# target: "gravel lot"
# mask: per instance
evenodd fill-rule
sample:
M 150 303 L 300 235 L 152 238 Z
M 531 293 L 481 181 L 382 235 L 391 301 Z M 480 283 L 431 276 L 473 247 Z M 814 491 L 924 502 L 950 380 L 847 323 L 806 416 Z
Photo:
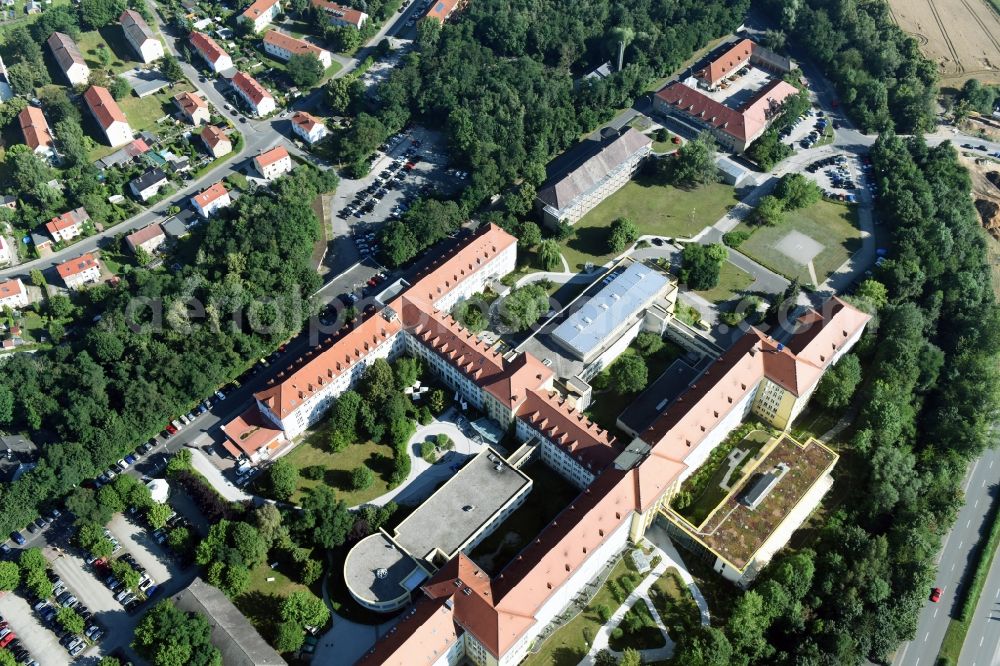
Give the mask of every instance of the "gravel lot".
M 34 659 L 44 666 L 63 666 L 70 663 L 68 654 L 58 642 L 56 635 L 45 626 L 22 597 L 9 593 L 0 593 L 0 613 L 17 635 L 22 644 L 31 654 Z
M 115 601 L 110 591 L 97 576 L 91 567 L 87 566 L 82 558 L 69 552 L 65 552 L 50 559 L 52 568 L 84 606 L 88 608 L 107 632 L 101 642 L 107 641 L 118 633 L 123 622 L 127 616 L 122 606 Z M 98 647 L 91 647 L 80 656 L 92 656 L 98 652 Z M 123 642 L 132 639 L 130 635 L 121 637 Z
M 130 553 L 147 571 L 160 586 L 179 572 L 177 565 L 169 556 L 166 550 L 154 542 L 150 534 L 140 526 L 128 521 L 120 514 L 116 514 L 109 525 L 109 529 L 120 541 L 124 551 Z

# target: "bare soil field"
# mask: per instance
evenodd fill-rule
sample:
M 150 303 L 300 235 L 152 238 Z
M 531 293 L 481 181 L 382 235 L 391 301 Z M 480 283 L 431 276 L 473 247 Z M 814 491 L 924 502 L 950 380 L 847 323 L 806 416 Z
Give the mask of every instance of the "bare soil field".
M 922 51 L 939 65 L 942 85 L 959 88 L 966 79 L 972 78 L 991 83 L 1000 83 L 1000 16 L 989 4 L 988 0 L 889 0 L 890 10 L 900 27 L 919 41 Z

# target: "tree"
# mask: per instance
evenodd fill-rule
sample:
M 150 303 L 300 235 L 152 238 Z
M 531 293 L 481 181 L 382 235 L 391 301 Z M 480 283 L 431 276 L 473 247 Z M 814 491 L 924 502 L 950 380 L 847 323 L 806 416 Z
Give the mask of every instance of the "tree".
M 644 358 L 648 358 L 659 352 L 664 346 L 663 338 L 659 335 L 650 331 L 641 331 L 636 337 L 634 344 L 640 355 Z
M 537 224 L 531 221 L 521 222 L 519 227 L 518 240 L 521 246 L 526 247 L 534 247 L 542 241 L 541 230 Z
M 639 392 L 644 389 L 648 381 L 648 369 L 642 357 L 635 353 L 626 353 L 622 354 L 612 365 L 609 371 L 611 381 L 615 391 L 622 395 Z
M 18 666 L 18 661 L 14 656 L 8 649 L 4 648 L 0 648 L 0 666 Z
M 812 204 L 818 202 L 822 197 L 822 191 L 816 183 L 800 173 L 788 173 L 782 177 L 775 188 L 774 195 L 782 201 L 785 210 L 795 210 L 807 207 Z
M 27 101 L 23 98 L 19 97 L 15 97 L 10 99 L 0 107 L 0 129 L 4 128 L 14 120 L 28 105 Z
M 210 643 L 212 627 L 204 616 L 196 613 L 187 613 L 175 607 L 171 600 L 164 600 L 146 612 L 135 629 L 133 647 L 155 666 L 180 666 L 187 664 L 202 666 L 222 666 L 221 653 Z
M 57 610 L 56 619 L 58 623 L 64 630 L 73 634 L 79 634 L 83 633 L 85 626 L 84 619 L 73 608 L 67 607 L 61 607 Z
M 20 582 L 20 569 L 17 563 L 6 561 L 0 561 L 0 591 L 10 591 L 16 589 Z
M 35 547 L 22 550 L 19 556 L 18 562 L 22 570 L 26 572 L 37 571 L 41 571 L 44 573 L 48 566 L 48 562 L 39 548 Z
M 79 7 L 81 19 L 87 27 L 97 30 L 115 22 L 120 15 L 127 7 L 125 0 L 81 0 Z
M 251 575 L 250 569 L 245 566 L 230 565 L 225 567 L 221 583 L 221 587 L 228 596 L 233 597 L 240 595 L 248 589 Z
M 686 283 L 691 290 L 705 290 L 713 288 L 718 282 L 722 264 L 726 259 L 728 255 L 724 246 L 716 244 L 706 245 L 695 243 L 687 243 L 682 250 L 682 267 L 680 273 L 681 280 Z
M 642 666 L 642 660 L 640 652 L 633 648 L 627 648 L 623 651 L 622 655 L 618 661 L 618 666 Z
M 327 103 L 335 114 L 342 114 L 346 113 L 351 103 L 351 87 L 352 81 L 347 77 L 331 78 L 326 85 L 326 95 Z
M 256 527 L 245 522 L 240 521 L 232 524 L 229 533 L 229 539 L 233 546 L 239 553 L 247 569 L 254 568 L 266 560 L 269 543 L 262 536 Z
M 784 202 L 775 195 L 767 195 L 762 197 L 758 205 L 752 212 L 749 217 L 749 221 L 753 224 L 764 226 L 776 226 L 784 220 Z
M 666 165 L 668 179 L 670 183 L 680 186 L 698 186 L 718 181 L 719 177 L 718 169 L 715 163 L 715 141 L 709 133 L 703 131 L 697 138 L 682 145 L 678 150 L 674 159 L 661 162 Z
M 853 354 L 847 354 L 824 374 L 816 390 L 816 398 L 824 406 L 831 409 L 838 409 L 848 405 L 862 377 L 861 367 L 858 357 Z
M 81 546 L 95 557 L 100 558 L 104 558 L 109 557 L 113 554 L 114 546 L 104 533 L 102 526 L 99 524 L 91 522 L 83 523 L 79 528 L 77 538 Z
M 54 588 L 53 584 L 49 579 L 45 569 L 38 569 L 26 570 L 25 581 L 25 585 L 30 592 L 35 596 L 42 599 L 46 599 L 52 596 Z
M 488 309 L 488 304 L 475 297 L 471 299 L 466 299 L 456 303 L 452 311 L 452 316 L 468 330 L 473 333 L 477 333 L 483 330 L 487 326 L 489 322 L 483 310 Z
M 160 71 L 166 78 L 172 82 L 178 82 L 184 80 L 185 76 L 183 71 L 176 57 L 171 54 L 167 54 L 160 60 Z
M 353 390 L 347 390 L 337 399 L 331 411 L 331 422 L 335 430 L 343 432 L 351 440 L 356 439 L 357 423 L 362 401 L 361 395 Z
M 128 563 L 120 559 L 109 561 L 109 568 L 114 576 L 129 589 L 135 591 L 138 587 L 141 577 L 139 573 Z
M 861 305 L 867 310 L 874 312 L 884 308 L 889 302 L 888 290 L 884 284 L 872 278 L 868 278 L 861 283 L 855 293 L 853 300 Z
M 317 56 L 312 53 L 305 53 L 303 54 L 295 54 L 289 59 L 286 66 L 286 70 L 292 81 L 296 86 L 310 88 L 317 84 L 323 76 L 323 67 Z
M 354 518 L 343 501 L 337 500 L 333 492 L 328 486 L 313 487 L 302 501 L 302 511 L 295 526 L 300 543 L 308 543 L 325 548 L 332 548 L 342 545 L 354 523 Z
M 729 666 L 732 662 L 732 648 L 724 632 L 714 627 L 708 626 L 697 626 L 688 628 L 680 634 L 677 657 L 678 663 L 684 666 Z
M 523 331 L 534 325 L 549 309 L 549 301 L 547 291 L 537 283 L 532 283 L 512 290 L 501 304 L 500 313 L 501 317 L 506 324 L 517 331 Z
M 293 652 L 299 649 L 303 645 L 305 638 L 304 628 L 299 623 L 286 621 L 278 624 L 277 631 L 274 642 L 275 648 L 280 652 Z
M 396 360 L 393 368 L 395 376 L 397 389 L 402 390 L 415 384 L 421 376 L 421 368 L 419 360 L 408 356 L 404 356 Z
M 296 489 L 298 484 L 298 470 L 289 462 L 283 459 L 279 459 L 272 464 L 268 471 L 268 485 L 272 494 L 276 499 L 283 500 L 289 499 Z
M 444 410 L 447 403 L 447 398 L 445 392 L 441 389 L 435 389 L 430 392 L 428 400 L 428 405 L 431 411 L 435 414 L 439 414 Z
M 608 246 L 612 253 L 618 254 L 622 252 L 639 238 L 639 232 L 635 223 L 630 218 L 618 218 L 612 222 L 609 229 Z
M 303 626 L 320 628 L 326 625 L 330 619 L 330 612 L 324 601 L 308 591 L 295 591 L 288 595 L 282 603 L 281 608 L 281 617 L 284 621 L 293 622 Z
M 360 465 L 352 470 L 351 477 L 351 486 L 353 490 L 358 491 L 366 489 L 370 487 L 374 481 L 374 474 L 371 469 L 364 465 Z
M 548 271 L 558 271 L 561 267 L 561 251 L 558 242 L 552 239 L 545 239 L 540 242 L 537 252 L 537 256 L 542 269 Z

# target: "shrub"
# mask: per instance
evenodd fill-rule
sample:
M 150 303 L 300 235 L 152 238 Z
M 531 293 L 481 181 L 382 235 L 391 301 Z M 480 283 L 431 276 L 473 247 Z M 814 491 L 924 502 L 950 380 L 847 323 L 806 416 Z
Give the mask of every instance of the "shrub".
M 435 442 L 437 447 L 442 450 L 450 450 L 454 449 L 454 443 L 445 433 L 441 433 L 436 436 Z
M 363 490 L 368 488 L 374 483 L 374 473 L 366 465 L 362 465 L 355 468 L 351 474 L 351 485 L 354 490 Z
M 396 455 L 393 461 L 393 471 L 390 477 L 390 484 L 394 486 L 403 482 L 409 475 L 411 468 L 411 462 L 408 453 L 404 452 Z
M 732 248 L 737 248 L 750 237 L 750 233 L 746 231 L 734 231 L 723 234 L 722 240 L 725 245 Z
M 615 627 L 610 634 L 612 638 L 617 640 L 622 638 L 624 634 L 623 630 L 619 627 Z
M 320 465 L 312 465 L 304 468 L 301 471 L 302 476 L 309 480 L 318 481 L 324 478 L 325 472 L 325 468 Z
M 435 462 L 436 456 L 434 443 L 430 441 L 423 441 L 420 446 L 420 454 L 423 459 L 429 463 Z
M 598 616 L 602 623 L 606 623 L 610 618 L 612 614 L 611 610 L 608 606 L 604 604 L 600 604 L 595 609 Z

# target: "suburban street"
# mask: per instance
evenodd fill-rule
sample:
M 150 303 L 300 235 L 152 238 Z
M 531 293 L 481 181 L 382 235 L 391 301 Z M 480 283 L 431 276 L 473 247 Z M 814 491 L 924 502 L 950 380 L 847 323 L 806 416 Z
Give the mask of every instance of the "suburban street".
M 1000 474 L 1000 449 L 990 449 L 971 465 L 963 487 L 965 491 L 965 501 L 952 528 L 944 537 L 934 586 L 943 589 L 939 603 L 926 602 L 921 612 L 914 640 L 900 646 L 892 662 L 893 666 L 929 666 L 934 664 L 951 617 L 957 615 L 961 599 L 956 592 L 963 575 L 974 565 L 972 556 L 980 539 L 985 536 L 986 520 L 989 516 L 992 503 L 997 499 L 998 481 Z M 960 663 L 979 666 L 995 666 L 1000 644 L 1000 607 L 997 595 L 1000 590 L 1000 568 L 995 561 L 986 585 L 963 651 Z

